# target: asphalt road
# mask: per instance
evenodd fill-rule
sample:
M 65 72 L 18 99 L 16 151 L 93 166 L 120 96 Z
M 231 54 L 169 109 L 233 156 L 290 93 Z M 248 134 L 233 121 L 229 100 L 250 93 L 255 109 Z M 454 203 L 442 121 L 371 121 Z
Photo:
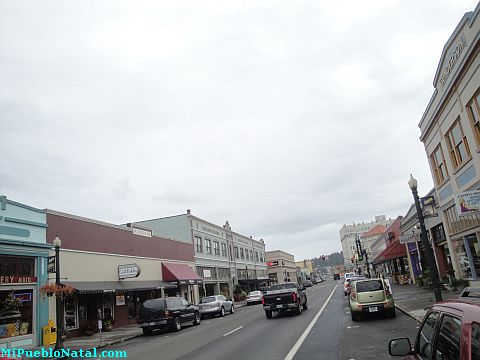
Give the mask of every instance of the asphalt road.
M 417 329 L 416 322 L 398 311 L 395 319 L 377 317 L 356 322 L 352 322 L 348 308 L 347 298 L 343 294 L 343 286 L 336 281 L 327 281 L 307 289 L 308 309 L 300 315 L 289 314 L 267 319 L 261 305 L 245 306 L 236 310 L 235 314 L 203 320 L 199 326 L 186 326 L 179 332 L 156 333 L 152 336 L 142 336 L 110 348 L 114 350 L 126 350 L 129 359 L 193 359 L 197 360 L 210 359 L 293 359 L 297 360 L 306 359 L 392 359 L 388 354 L 388 340 L 395 337 L 408 336 L 413 339 Z

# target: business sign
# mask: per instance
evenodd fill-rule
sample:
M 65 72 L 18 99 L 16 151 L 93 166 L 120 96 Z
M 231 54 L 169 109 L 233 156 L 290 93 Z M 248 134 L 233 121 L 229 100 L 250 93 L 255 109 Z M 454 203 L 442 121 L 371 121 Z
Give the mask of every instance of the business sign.
M 420 235 L 418 234 L 409 234 L 405 235 L 401 235 L 399 239 L 399 243 L 402 244 L 412 243 L 419 242 L 420 240 Z
M 117 295 L 116 298 L 116 305 L 119 306 L 125 305 L 125 295 Z
M 14 298 L 19 301 L 23 303 L 24 302 L 28 302 L 32 301 L 32 293 L 17 293 L 13 295 Z
M 204 269 L 203 272 L 203 277 L 205 278 L 209 278 L 213 277 L 211 275 L 211 270 L 208 269 Z
M 36 283 L 37 281 L 37 277 L 33 276 L 0 276 L 0 285 L 11 284 L 25 284 Z
M 126 265 L 119 265 L 118 268 L 118 275 L 119 279 L 132 278 L 137 277 L 140 275 L 141 271 L 140 267 L 136 264 L 128 264 Z
M 132 229 L 132 233 L 135 235 L 137 235 L 147 237 L 152 237 L 152 231 L 150 230 L 146 230 L 133 227 Z
M 480 211 L 480 190 L 471 191 L 455 194 L 455 201 L 457 213 L 460 216 L 475 214 Z

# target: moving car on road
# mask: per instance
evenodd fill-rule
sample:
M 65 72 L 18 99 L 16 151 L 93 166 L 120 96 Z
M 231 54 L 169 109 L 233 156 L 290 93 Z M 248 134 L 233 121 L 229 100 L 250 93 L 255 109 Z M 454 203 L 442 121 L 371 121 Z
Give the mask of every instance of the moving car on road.
M 279 313 L 281 312 L 294 311 L 298 314 L 302 314 L 302 310 L 307 310 L 307 297 L 302 287 L 299 287 L 296 283 L 291 282 L 287 283 L 277 284 L 271 286 L 269 290 L 263 297 L 262 301 L 264 310 L 267 318 L 272 318 L 272 313 L 275 312 Z
M 226 299 L 226 297 L 222 295 L 213 295 L 215 296 L 210 296 L 202 298 L 198 306 L 201 316 L 204 317 L 211 315 L 219 315 L 223 317 L 228 311 L 232 315 L 234 312 L 234 305 L 232 301 Z
M 195 325 L 199 325 L 201 320 L 200 312 L 197 306 L 188 303 L 184 298 L 176 297 L 172 297 L 168 298 L 160 298 L 148 300 L 143 303 L 139 310 L 139 327 L 141 327 L 144 335 L 150 335 L 156 329 L 166 329 L 170 328 L 175 331 L 179 331 L 184 323 L 192 322 Z
M 385 313 L 393 318 L 396 314 L 394 300 L 390 288 L 384 279 L 379 278 L 375 279 L 372 279 L 353 281 L 349 299 L 351 315 L 353 321 L 357 321 L 361 315 L 366 315 L 381 312 Z
M 253 291 L 247 294 L 246 301 L 247 305 L 258 304 L 262 303 L 263 292 L 261 291 Z
M 473 360 L 480 359 L 480 288 L 465 288 L 459 298 L 435 304 L 429 309 L 418 332 L 413 348 L 408 338 L 399 338 L 391 340 L 389 346 L 389 352 L 391 356 L 404 356 L 404 359 L 438 359 Z

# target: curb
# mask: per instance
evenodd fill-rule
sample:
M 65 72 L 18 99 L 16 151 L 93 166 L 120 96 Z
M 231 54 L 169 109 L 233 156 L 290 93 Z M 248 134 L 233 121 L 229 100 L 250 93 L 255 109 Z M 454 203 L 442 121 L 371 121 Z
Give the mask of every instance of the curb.
M 402 306 L 397 304 L 395 304 L 395 307 L 403 313 L 408 316 L 414 320 L 418 323 L 421 324 L 423 320 L 419 320 L 416 316 L 413 315 Z

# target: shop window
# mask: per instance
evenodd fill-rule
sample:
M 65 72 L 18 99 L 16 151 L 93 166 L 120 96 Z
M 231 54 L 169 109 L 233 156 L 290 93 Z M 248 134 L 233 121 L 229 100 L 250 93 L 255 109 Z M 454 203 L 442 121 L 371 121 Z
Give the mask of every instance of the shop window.
M 134 294 L 130 293 L 129 292 L 126 296 L 126 301 L 128 312 L 128 314 L 129 318 L 133 318 L 136 317 L 136 307 Z
M 68 330 L 77 329 L 78 327 L 78 308 L 77 301 L 76 297 L 72 296 L 69 296 L 65 298 L 64 303 L 64 309 L 65 313 L 64 314 L 65 328 Z
M 467 140 L 460 123 L 460 117 L 454 123 L 445 136 L 447 144 L 449 148 L 450 157 L 455 169 L 461 165 L 471 156 L 470 151 Z
M 30 334 L 32 334 L 33 308 L 33 290 L 29 289 L 27 290 L 0 291 L 0 339 L 8 338 Z
M 477 147 L 480 147 L 480 92 L 478 92 L 467 105 L 466 107 L 472 129 L 474 134 Z
M 430 157 L 431 163 L 434 170 L 434 175 L 437 186 L 438 185 L 442 184 L 445 180 L 447 178 L 448 174 L 443 153 L 441 146 L 442 145 L 438 145 L 438 146 L 433 152 Z

